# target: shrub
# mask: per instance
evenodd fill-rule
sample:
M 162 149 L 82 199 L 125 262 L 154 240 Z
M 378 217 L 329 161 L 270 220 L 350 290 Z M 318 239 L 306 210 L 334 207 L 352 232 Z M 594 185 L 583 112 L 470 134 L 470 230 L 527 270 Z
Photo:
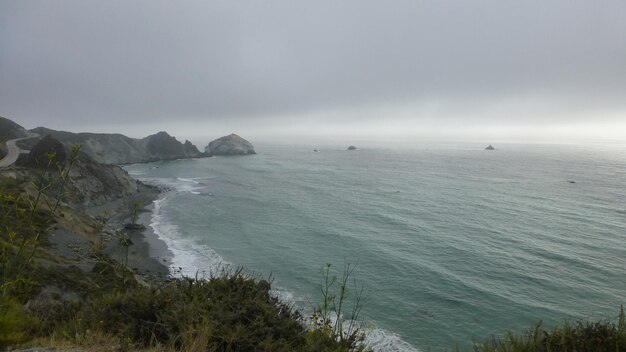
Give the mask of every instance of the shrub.
M 555 327 L 550 330 L 545 330 L 540 322 L 537 326 L 521 334 L 508 333 L 502 338 L 493 338 L 475 346 L 475 351 L 486 352 L 516 352 L 520 351 L 555 352 L 563 351 L 590 352 L 621 352 L 626 351 L 626 327 L 624 311 L 622 306 L 617 322 L 607 321 L 590 322 L 586 321 L 578 321 L 574 323 L 565 323 L 564 325 Z
M 35 320 L 25 314 L 20 303 L 14 300 L 5 298 L 0 296 L 0 348 L 24 341 L 28 336 L 27 332 L 29 327 Z
M 338 341 L 337 336 L 321 331 L 309 332 L 301 322 L 302 318 L 296 310 L 269 295 L 267 282 L 258 282 L 238 270 L 231 274 L 207 280 L 184 278 L 157 288 L 137 288 L 105 294 L 100 297 L 91 299 L 70 319 L 59 328 L 60 333 L 77 343 L 88 338 L 89 334 L 106 332 L 141 347 L 156 346 L 168 346 L 179 350 L 234 351 L 262 350 L 269 351 L 351 351 L 345 342 Z

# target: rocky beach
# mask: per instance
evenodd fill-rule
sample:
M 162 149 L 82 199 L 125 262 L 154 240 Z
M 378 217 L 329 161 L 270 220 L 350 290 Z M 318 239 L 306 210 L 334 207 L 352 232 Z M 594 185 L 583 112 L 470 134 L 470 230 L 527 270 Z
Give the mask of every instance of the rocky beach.
M 138 230 L 126 230 L 133 244 L 129 247 L 128 266 L 136 274 L 147 279 L 154 279 L 161 280 L 167 278 L 169 274 L 169 260 L 171 254 L 164 242 L 160 240 L 149 225 L 151 220 L 151 214 L 153 203 L 164 190 L 154 186 L 149 186 L 139 182 L 137 194 L 119 199 L 97 206 L 86 209 L 86 213 L 98 218 L 102 218 L 108 214 L 115 214 L 108 218 L 103 233 L 104 252 L 114 258 L 120 254 L 121 248 L 115 233 L 124 227 L 124 224 L 130 223 L 132 215 L 131 210 L 134 203 L 139 202 L 137 223 L 145 225 L 145 228 Z

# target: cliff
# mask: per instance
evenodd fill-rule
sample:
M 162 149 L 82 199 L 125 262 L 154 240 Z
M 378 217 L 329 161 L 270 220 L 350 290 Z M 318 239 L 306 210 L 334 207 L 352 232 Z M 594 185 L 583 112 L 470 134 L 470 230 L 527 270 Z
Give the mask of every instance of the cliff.
M 98 205 L 134 194 L 138 191 L 137 181 L 133 179 L 119 166 L 100 163 L 94 160 L 84 152 L 75 152 L 67 148 L 57 140 L 49 136 L 44 136 L 31 150 L 27 157 L 19 159 L 17 165 L 21 167 L 21 176 L 16 175 L 15 178 L 45 179 L 50 178 L 61 170 L 70 169 L 67 179 L 63 186 L 64 202 L 72 206 L 81 208 Z M 55 156 L 52 161 L 48 163 L 48 156 L 52 152 Z M 49 190 L 54 193 L 57 189 L 53 188 Z M 72 163 L 71 168 L 67 167 Z
M 188 141 L 184 144 L 166 132 L 162 132 L 140 139 L 131 138 L 121 134 L 77 133 L 58 131 L 42 127 L 30 130 L 43 136 L 48 135 L 58 140 L 67 147 L 77 144 L 82 146 L 81 151 L 87 155 L 95 161 L 106 164 L 121 164 L 190 158 L 201 157 L 205 155 L 198 151 L 196 147 Z

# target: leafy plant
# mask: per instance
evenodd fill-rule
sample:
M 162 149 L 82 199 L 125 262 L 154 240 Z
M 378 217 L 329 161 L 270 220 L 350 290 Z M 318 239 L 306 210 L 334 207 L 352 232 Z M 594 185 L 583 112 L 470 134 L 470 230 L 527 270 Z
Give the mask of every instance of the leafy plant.
M 340 278 L 331 273 L 331 264 L 327 263 L 325 267 L 321 269 L 322 283 L 320 286 L 320 292 L 322 296 L 322 303 L 315 307 L 311 319 L 312 326 L 317 333 L 321 332 L 335 339 L 350 349 L 360 350 L 364 348 L 363 343 L 365 336 L 363 329 L 365 325 L 363 321 L 359 321 L 364 295 L 364 288 L 358 286 L 356 280 L 353 276 L 357 264 L 353 264 L 345 262 L 342 274 Z
M 548 330 L 543 328 L 541 321 L 536 326 L 521 334 L 509 332 L 502 337 L 493 337 L 475 346 L 475 352 L 514 352 L 531 351 L 544 352 L 557 351 L 596 352 L 621 352 L 626 351 L 626 326 L 624 310 L 622 305 L 616 322 L 606 320 L 597 322 L 579 321 L 572 323 L 566 323 Z

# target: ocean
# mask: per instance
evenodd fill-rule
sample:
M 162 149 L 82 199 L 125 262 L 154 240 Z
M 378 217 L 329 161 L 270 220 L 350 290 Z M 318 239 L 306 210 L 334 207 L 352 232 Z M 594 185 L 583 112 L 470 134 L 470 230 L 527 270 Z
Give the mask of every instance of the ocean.
M 272 278 L 274 293 L 308 313 L 322 300 L 318 289 L 322 281 L 320 271 L 327 263 L 339 275 L 345 263 L 357 264 L 352 277 L 365 294 L 361 317 L 367 325 L 368 343 L 377 351 L 397 351 L 471 349 L 472 342 L 510 331 L 522 331 L 541 321 L 545 326 L 575 319 L 598 319 L 615 317 L 626 300 L 626 151 L 625 145 L 494 144 L 496 151 L 484 151 L 484 145 L 473 143 L 447 143 L 415 144 L 362 142 L 355 151 L 346 151 L 347 145 L 276 145 L 255 143 L 257 155 L 238 157 L 220 157 L 129 165 L 125 170 L 140 180 L 170 188 L 154 204 L 151 226 L 173 253 L 171 272 L 204 277 L 223 265 L 240 266 L 253 275 Z M 355 293 L 351 283 L 348 293 Z

